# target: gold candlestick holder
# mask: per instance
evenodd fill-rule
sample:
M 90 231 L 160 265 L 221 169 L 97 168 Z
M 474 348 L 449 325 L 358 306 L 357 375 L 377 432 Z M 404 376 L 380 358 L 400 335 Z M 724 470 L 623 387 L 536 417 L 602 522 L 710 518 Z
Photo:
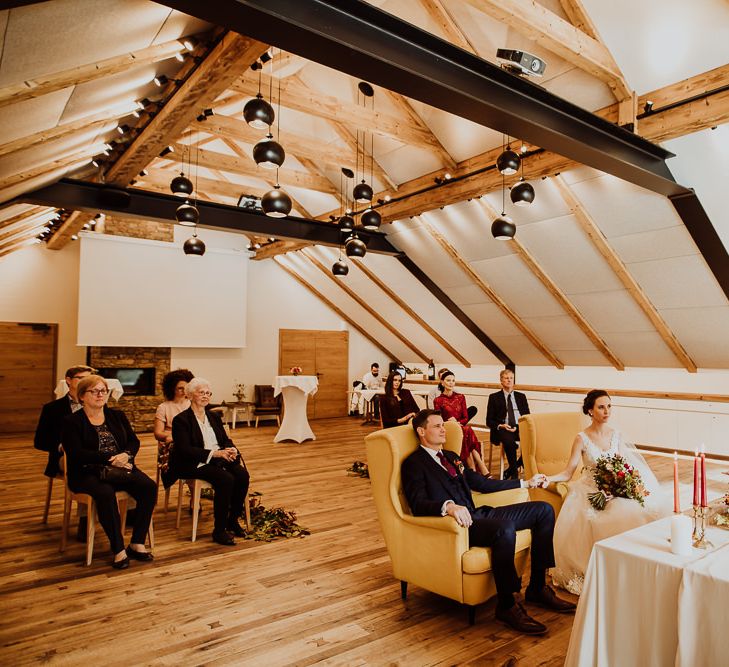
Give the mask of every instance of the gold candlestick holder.
M 693 522 L 692 545 L 693 547 L 701 549 L 707 549 L 713 547 L 713 545 L 706 537 L 706 523 L 708 516 L 709 507 L 702 507 L 694 504 L 693 509 Z

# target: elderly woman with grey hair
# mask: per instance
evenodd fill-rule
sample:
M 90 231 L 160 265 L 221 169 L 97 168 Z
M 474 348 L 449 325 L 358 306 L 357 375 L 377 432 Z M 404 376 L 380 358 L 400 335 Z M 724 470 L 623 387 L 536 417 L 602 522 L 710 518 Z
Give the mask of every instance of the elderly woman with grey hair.
M 221 417 L 210 410 L 209 405 L 212 394 L 210 383 L 205 379 L 195 377 L 187 384 L 185 392 L 191 403 L 190 407 L 176 416 L 172 423 L 172 437 L 174 444 L 170 458 L 170 471 L 175 478 L 206 480 L 214 487 L 214 528 L 211 539 L 220 544 L 235 545 L 234 536 L 243 537 L 245 533 L 239 523 L 249 482 L 249 475 L 242 457 L 224 429 Z

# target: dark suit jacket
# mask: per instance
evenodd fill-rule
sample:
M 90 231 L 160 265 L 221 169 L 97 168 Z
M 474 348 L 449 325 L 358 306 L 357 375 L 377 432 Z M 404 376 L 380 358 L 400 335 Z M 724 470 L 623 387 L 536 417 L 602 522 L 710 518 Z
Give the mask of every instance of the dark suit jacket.
M 44 474 L 50 477 L 54 477 L 58 474 L 60 457 L 59 446 L 61 442 L 63 421 L 66 416 L 72 414 L 70 399 L 68 395 L 43 405 L 34 437 L 34 448 L 48 452 L 48 462 Z
M 85 470 L 85 466 L 107 464 L 109 457 L 99 451 L 99 444 L 98 433 L 85 414 L 84 410 L 80 410 L 63 419 L 62 441 L 64 450 L 67 456 L 67 476 L 70 489 L 75 489 Z M 131 458 L 136 455 L 140 446 L 140 442 L 123 411 L 112 409 L 105 405 L 104 410 L 106 424 L 116 441 L 119 450 L 127 453 Z
M 467 507 L 472 513 L 475 509 L 471 495 L 471 489 L 485 493 L 520 488 L 520 480 L 502 480 L 488 479 L 464 466 L 462 474 L 455 462 L 460 459 L 456 454 L 443 449 L 445 457 L 454 465 L 459 474 L 454 481 L 442 466 L 437 463 L 421 446 L 403 461 L 401 472 L 403 489 L 412 513 L 417 516 L 439 516 L 444 502 L 450 500 Z
M 404 388 L 400 390 L 400 400 L 395 399 L 392 401 L 387 400 L 388 396 L 381 396 L 380 405 L 383 427 L 388 428 L 399 425 L 397 420 L 412 412 L 419 413 L 419 409 L 410 391 Z
M 168 474 L 163 479 L 165 486 L 169 486 L 177 479 L 181 478 L 186 479 L 194 476 L 199 463 L 205 463 L 210 453 L 204 446 L 203 434 L 191 406 L 179 414 L 173 419 L 172 426 L 173 445 L 170 454 L 170 464 Z M 206 414 L 216 436 L 218 444 L 221 448 L 235 446 L 224 430 L 222 420 L 219 414 L 206 409 Z
M 486 419 L 486 424 L 490 431 L 490 441 L 495 444 L 500 444 L 502 440 L 503 431 L 498 428 L 499 424 L 505 423 L 507 414 L 506 402 L 503 390 L 498 391 L 489 395 Z M 521 417 L 530 413 L 526 396 L 521 392 L 513 391 L 513 397 Z M 514 436 L 518 440 L 518 423 L 517 430 Z

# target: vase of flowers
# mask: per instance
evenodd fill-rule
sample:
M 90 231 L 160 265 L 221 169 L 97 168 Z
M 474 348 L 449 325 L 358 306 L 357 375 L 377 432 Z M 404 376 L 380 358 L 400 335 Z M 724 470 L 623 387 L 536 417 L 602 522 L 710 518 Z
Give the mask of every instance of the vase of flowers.
M 302 372 L 302 368 L 298 366 L 295 366 L 290 369 L 290 374 L 296 376 L 300 375 Z
M 620 497 L 635 500 L 643 507 L 645 497 L 649 495 L 649 491 L 645 488 L 639 471 L 632 466 L 619 454 L 600 457 L 594 470 L 594 480 L 598 491 L 588 494 L 588 499 L 593 508 L 599 511 L 604 510 L 607 503 L 612 497 Z
M 241 383 L 234 383 L 234 390 L 233 394 L 236 398 L 238 402 L 243 402 L 245 395 L 245 385 Z

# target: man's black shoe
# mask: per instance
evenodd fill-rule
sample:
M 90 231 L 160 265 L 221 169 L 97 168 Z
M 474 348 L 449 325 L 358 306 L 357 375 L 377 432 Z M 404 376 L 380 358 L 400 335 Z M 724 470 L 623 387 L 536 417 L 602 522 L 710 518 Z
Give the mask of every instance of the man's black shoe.
M 212 540 L 219 544 L 227 546 L 231 546 L 236 545 L 232 535 L 228 532 L 223 530 L 221 531 L 213 531 L 212 536 Z
M 576 604 L 562 599 L 557 596 L 551 587 L 545 585 L 540 591 L 533 591 L 527 587 L 525 594 L 525 602 L 561 613 L 573 613 L 576 608 Z
M 244 529 L 240 525 L 237 519 L 229 519 L 227 525 L 227 532 L 231 533 L 237 537 L 245 537 L 246 533 Z
M 510 608 L 505 610 L 501 609 L 497 606 L 495 614 L 496 618 L 518 632 L 530 635 L 541 635 L 547 633 L 547 627 L 530 617 L 526 612 L 520 603 L 516 603 Z

